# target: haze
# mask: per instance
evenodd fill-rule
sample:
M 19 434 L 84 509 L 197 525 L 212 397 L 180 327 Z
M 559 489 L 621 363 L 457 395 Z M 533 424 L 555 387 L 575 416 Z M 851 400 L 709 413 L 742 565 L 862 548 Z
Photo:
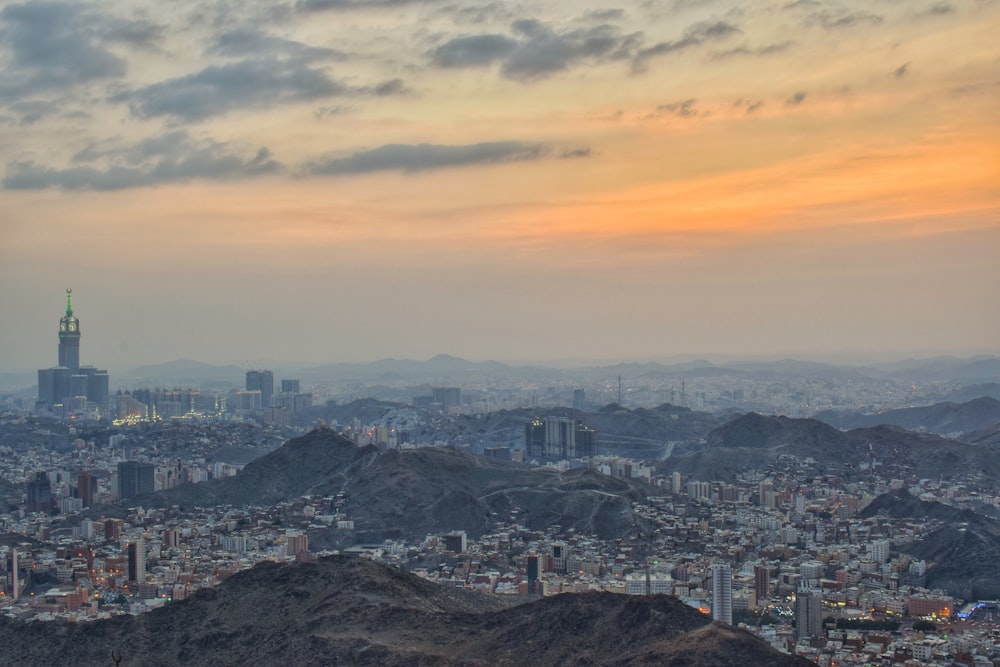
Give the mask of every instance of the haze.
M 81 361 L 112 369 L 176 359 L 318 361 L 424 358 L 443 352 L 474 359 L 637 358 L 690 355 L 997 353 L 1000 226 L 1000 3 L 981 0 L 901 2 L 626 2 L 450 3 L 390 0 L 300 0 L 290 3 L 0 2 L 0 149 L 4 158 L 0 207 L 0 369 L 29 370 L 55 363 L 56 327 L 70 286 L 83 334 Z

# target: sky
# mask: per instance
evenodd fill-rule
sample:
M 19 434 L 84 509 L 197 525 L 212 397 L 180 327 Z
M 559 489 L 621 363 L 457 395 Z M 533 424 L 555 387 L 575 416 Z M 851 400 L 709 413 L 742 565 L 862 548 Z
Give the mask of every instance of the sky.
M 800 356 L 1000 353 L 1000 0 L 758 0 L 470 2 L 463 0 L 105 1 L 0 2 L 0 370 L 28 370 L 56 364 L 57 326 L 69 287 L 82 326 L 81 361 L 113 370 L 182 358 L 221 363 L 362 361 L 450 354 L 476 360 L 645 359 L 687 355 Z

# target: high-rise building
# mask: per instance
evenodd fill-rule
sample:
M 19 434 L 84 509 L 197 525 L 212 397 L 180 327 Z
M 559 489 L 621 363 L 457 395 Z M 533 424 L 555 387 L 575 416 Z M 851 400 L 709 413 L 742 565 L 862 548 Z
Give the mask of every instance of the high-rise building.
M 128 578 L 130 583 L 144 583 L 146 570 L 146 553 L 144 541 L 143 537 L 138 537 L 135 541 L 129 542 L 127 546 L 128 566 Z
M 795 610 L 796 637 L 800 640 L 807 637 L 819 637 L 822 633 L 822 602 L 819 594 L 803 587 L 799 589 L 796 595 Z
M 543 421 L 536 418 L 526 423 L 525 428 L 525 455 L 527 459 L 536 458 L 540 458 L 544 456 L 545 439 L 545 425 Z
M 7 554 L 7 594 L 16 600 L 21 596 L 21 585 L 20 574 L 18 571 L 19 566 L 17 560 L 17 549 L 11 549 L 9 554 Z
M 90 507 L 96 503 L 97 497 L 97 478 L 93 475 L 84 471 L 79 474 L 77 488 L 78 496 L 81 500 L 83 508 Z
M 10 552 L 7 561 L 7 591 L 15 601 L 19 598 L 20 591 L 19 584 L 19 561 L 17 549 L 13 548 Z
M 461 389 L 457 387 L 440 387 L 438 388 L 432 388 L 432 396 L 434 404 L 439 404 L 441 411 L 447 414 L 454 409 L 461 409 L 462 401 Z
M 272 406 L 271 399 L 274 392 L 274 383 L 273 372 L 269 370 L 251 370 L 246 372 L 246 391 L 260 391 L 261 399 L 260 397 L 261 408 Z
M 528 594 L 536 594 L 538 588 L 537 584 L 541 570 L 540 555 L 533 552 L 527 556 L 526 567 L 526 575 L 528 586 Z
M 66 313 L 60 320 L 59 327 L 58 366 L 73 369 L 80 369 L 80 337 L 79 320 L 73 313 L 71 301 L 71 289 L 67 289 Z
M 759 604 L 760 601 L 770 597 L 770 569 L 763 565 L 756 565 L 754 568 L 754 584 L 755 596 Z
M 598 431 L 587 427 L 573 418 L 552 416 L 541 419 L 535 418 L 525 424 L 525 453 L 528 458 L 564 459 L 569 458 L 585 458 L 597 456 L 598 450 Z
M 32 512 L 48 512 L 52 510 L 53 506 L 53 501 L 50 480 L 47 473 L 43 471 L 37 471 L 34 479 L 28 482 L 27 487 L 27 511 Z
M 300 393 L 300 381 L 297 379 L 283 379 L 281 382 L 281 393 L 286 394 L 296 394 Z
M 457 554 L 465 553 L 467 545 L 467 536 L 466 531 L 453 531 L 443 536 L 443 540 L 445 545 L 446 550 L 453 552 Z
M 732 625 L 733 620 L 732 569 L 727 565 L 715 565 L 712 569 L 712 619 Z
M 586 405 L 585 390 L 582 388 L 576 388 L 573 392 L 572 408 L 576 410 L 582 411 L 586 409 Z
M 575 458 L 592 458 L 597 455 L 598 449 L 598 431 L 578 423 L 575 435 L 575 449 L 569 453 L 570 457 Z
M 890 546 L 891 544 L 889 540 L 877 540 L 869 543 L 869 552 L 873 561 L 880 564 L 888 562 L 890 558 Z
M 67 289 L 66 312 L 59 322 L 58 367 L 38 370 L 38 398 L 37 409 L 64 415 L 71 412 L 96 408 L 101 418 L 110 416 L 109 377 L 107 371 L 80 364 L 80 344 L 81 334 L 79 320 L 73 312 L 71 300 L 71 289 Z
M 129 498 L 152 493 L 155 489 L 155 468 L 153 464 L 135 461 L 123 461 L 118 464 L 118 492 L 119 500 L 125 500 Z

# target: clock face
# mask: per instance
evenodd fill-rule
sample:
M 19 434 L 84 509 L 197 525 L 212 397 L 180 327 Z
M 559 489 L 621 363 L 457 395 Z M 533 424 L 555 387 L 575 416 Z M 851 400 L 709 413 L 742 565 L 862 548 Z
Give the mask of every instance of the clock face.
M 76 329 L 76 323 L 74 322 L 70 322 L 68 326 L 70 332 L 77 330 Z
M 66 331 L 66 325 L 63 321 L 61 324 L 60 322 L 60 331 Z

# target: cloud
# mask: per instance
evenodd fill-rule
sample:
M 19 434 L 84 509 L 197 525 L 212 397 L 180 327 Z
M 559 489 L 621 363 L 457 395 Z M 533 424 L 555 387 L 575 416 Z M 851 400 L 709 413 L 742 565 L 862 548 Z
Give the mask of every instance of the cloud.
M 255 58 L 226 64 L 210 66 L 197 73 L 153 84 L 147 87 L 119 92 L 111 97 L 112 101 L 129 103 L 134 114 L 144 118 L 168 116 L 188 121 L 196 121 L 240 109 L 263 109 L 291 103 L 310 101 L 349 93 L 347 86 L 331 79 L 321 70 L 311 67 L 301 59 Z
M 702 44 L 708 41 L 720 40 L 742 32 L 737 26 L 723 21 L 716 22 L 702 22 L 691 25 L 685 30 L 681 39 L 677 40 L 660 42 L 652 46 L 639 50 L 633 61 L 633 71 L 640 72 L 645 70 L 650 58 L 685 50 Z
M 354 107 L 342 105 L 338 105 L 334 106 L 328 106 L 317 109 L 314 113 L 315 117 L 319 119 L 347 114 L 356 111 Z
M 746 46 L 742 46 L 727 50 L 714 52 L 712 58 L 718 60 L 739 56 L 767 56 L 786 51 L 795 43 L 790 40 L 771 44 L 762 47 L 752 48 Z
M 16 122 L 21 125 L 30 125 L 44 118 L 54 115 L 60 110 L 60 106 L 57 102 L 50 100 L 30 99 L 32 100 L 15 101 L 8 106 L 10 110 L 21 115 Z
M 907 74 L 910 63 L 907 62 L 892 71 L 892 75 L 896 78 L 903 78 Z
M 802 103 L 806 99 L 807 93 L 800 91 L 794 94 L 785 101 L 785 104 L 789 106 L 796 106 Z
M 217 37 L 214 44 L 207 50 L 209 54 L 240 58 L 259 58 L 265 55 L 296 58 L 306 62 L 328 59 L 344 60 L 348 57 L 342 52 L 328 48 L 310 46 L 304 43 L 272 35 L 255 28 L 241 27 L 224 32 Z
M 445 68 L 488 66 L 500 62 L 500 75 L 513 80 L 527 82 L 543 79 L 583 62 L 606 62 L 632 58 L 642 37 L 638 34 L 623 35 L 616 27 L 605 24 L 590 27 L 556 30 L 547 24 L 534 19 L 520 19 L 511 24 L 512 37 L 499 34 L 487 34 L 457 37 L 448 41 L 428 52 L 433 65 Z
M 827 29 L 850 28 L 862 24 L 876 25 L 882 23 L 883 17 L 873 13 L 865 11 L 850 12 L 846 11 L 837 11 L 824 9 L 813 13 L 807 19 L 807 24 L 818 24 Z
M 678 102 L 667 104 L 657 106 L 657 115 L 667 114 L 682 117 L 691 117 L 699 114 L 693 107 L 697 100 L 693 98 Z
M 408 92 L 402 79 L 396 78 L 375 85 L 371 90 L 374 95 L 381 97 L 396 95 Z
M 449 68 L 487 66 L 506 57 L 518 48 L 518 42 L 502 35 L 496 34 L 479 35 L 455 38 L 430 51 L 431 62 L 438 67 Z
M 759 99 L 755 101 L 751 100 L 738 99 L 733 106 L 739 108 L 744 108 L 746 113 L 749 114 L 754 112 L 764 105 L 764 101 Z
M 623 59 L 631 55 L 636 36 L 623 36 L 610 24 L 558 33 L 537 21 L 518 21 L 513 26 L 515 32 L 526 38 L 503 64 L 501 70 L 503 75 L 514 80 L 529 81 L 545 78 L 557 72 L 562 71 L 581 61 L 598 61 Z
M 308 12 L 331 10 L 378 9 L 389 9 L 403 5 L 429 1 L 430 0 L 298 0 L 295 5 L 298 10 Z
M 625 9 L 615 8 L 610 9 L 598 10 L 593 10 L 586 13 L 582 18 L 584 20 L 591 21 L 606 22 L 622 20 L 626 14 Z
M 306 172 L 315 175 L 336 175 L 361 174 L 382 171 L 418 172 L 453 167 L 535 160 L 546 156 L 550 150 L 545 144 L 514 141 L 503 141 L 461 145 L 411 144 L 390 144 L 369 150 L 357 152 L 347 157 L 333 157 L 307 165 Z
M 0 100 L 21 98 L 41 92 L 58 91 L 62 94 L 75 87 L 99 80 L 121 77 L 127 72 L 125 62 L 106 48 L 101 32 L 100 17 L 78 3 L 46 2 L 34 2 L 5 7 L 0 13 L 0 47 L 8 51 L 10 56 L 4 67 L 4 74 L 0 81 Z
M 41 189 L 53 187 L 69 190 L 115 190 L 197 180 L 231 180 L 281 171 L 282 165 L 273 159 L 269 149 L 261 147 L 249 155 L 230 144 L 195 138 L 180 129 L 130 145 L 121 145 L 116 141 L 107 142 L 105 146 L 92 144 L 77 153 L 72 159 L 73 165 L 63 169 L 47 167 L 31 162 L 14 162 L 9 164 L 3 186 L 7 189 Z
M 955 6 L 949 2 L 936 2 L 918 15 L 921 16 L 942 16 L 954 14 L 958 11 Z

